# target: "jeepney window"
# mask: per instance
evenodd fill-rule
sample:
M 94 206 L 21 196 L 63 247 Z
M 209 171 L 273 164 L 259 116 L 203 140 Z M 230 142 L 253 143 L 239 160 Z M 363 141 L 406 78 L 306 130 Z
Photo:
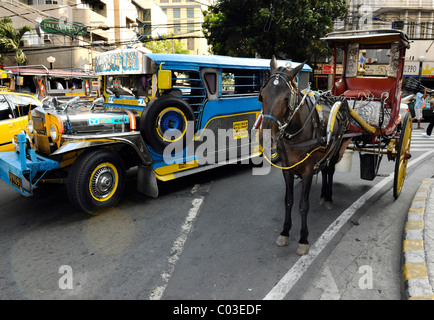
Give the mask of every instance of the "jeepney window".
M 49 83 L 51 91 L 52 90 L 63 90 L 67 88 L 66 84 L 66 80 L 61 78 L 50 78 Z
M 6 120 L 11 119 L 13 118 L 13 114 L 7 101 L 5 97 L 4 96 L 0 96 L 0 120 Z
M 259 93 L 261 85 L 261 72 L 258 70 L 232 69 L 222 69 L 222 96 L 224 97 L 238 95 L 256 95 Z
M 16 82 L 16 90 L 17 92 L 30 93 L 35 93 L 37 92 L 36 88 L 35 83 L 33 80 L 33 76 L 21 76 L 19 81 Z
M 152 93 L 152 76 L 150 75 L 137 75 L 139 76 L 135 76 L 136 87 L 136 91 L 135 92 L 137 96 L 150 96 Z
M 211 95 L 213 95 L 216 93 L 217 89 L 217 80 L 216 73 L 205 73 L 204 77 L 209 89 Z
M 130 77 L 114 76 L 109 76 L 107 79 L 107 85 L 106 89 L 109 94 L 113 94 L 117 96 L 124 95 L 129 95 L 133 96 L 134 95 L 132 90 L 134 87 L 131 82 L 132 82 Z
M 8 79 L 0 79 L 0 87 L 3 87 L 10 88 L 10 85 L 11 79 L 7 78 Z
M 67 89 L 72 89 L 70 90 L 78 89 L 82 89 L 83 87 L 83 81 L 82 79 L 74 78 L 73 79 L 69 79 L 67 82 Z
M 202 90 L 204 89 L 200 76 L 198 72 L 192 72 L 174 71 L 172 79 L 172 88 L 175 89 L 181 90 L 183 95 L 191 95 L 193 90 L 197 89 Z
M 107 76 L 107 80 L 106 89 L 107 93 L 116 95 L 117 96 L 123 95 L 138 96 L 146 96 L 150 95 L 151 83 L 151 75 L 129 75 L 127 76 Z
M 175 71 L 174 69 L 172 77 L 172 88 L 169 93 L 182 95 L 182 96 L 193 108 L 197 108 L 201 106 L 206 98 L 206 90 L 204 84 L 198 71 Z

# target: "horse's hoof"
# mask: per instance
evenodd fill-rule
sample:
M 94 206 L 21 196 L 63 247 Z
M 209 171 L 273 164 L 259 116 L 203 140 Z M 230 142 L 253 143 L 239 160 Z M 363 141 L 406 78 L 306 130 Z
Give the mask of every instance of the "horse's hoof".
M 324 205 L 326 201 L 327 200 L 323 197 L 321 197 L 319 203 L 319 205 Z
M 307 255 L 309 252 L 310 245 L 308 244 L 299 244 L 297 248 L 296 253 L 297 254 L 302 256 L 303 255 Z
M 319 205 L 321 205 L 325 207 L 327 209 L 332 209 L 333 207 L 333 202 L 331 201 L 327 201 L 326 198 L 322 197 L 321 196 L 319 203 Z
M 329 201 L 325 201 L 324 204 L 324 206 L 325 208 L 330 210 L 333 209 L 333 202 Z
M 277 246 L 284 247 L 284 246 L 288 246 L 289 242 L 289 237 L 280 235 L 279 236 L 276 242 Z

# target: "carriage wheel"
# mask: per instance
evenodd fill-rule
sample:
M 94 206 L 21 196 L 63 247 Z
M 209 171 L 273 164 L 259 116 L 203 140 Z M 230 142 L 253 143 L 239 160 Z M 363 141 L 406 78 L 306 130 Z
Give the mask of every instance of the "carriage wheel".
M 400 135 L 399 140 L 395 162 L 395 168 L 393 189 L 393 193 L 395 200 L 399 197 L 404 182 L 407 165 L 408 161 L 410 157 L 410 148 L 412 127 L 411 114 L 407 113 L 402 123 L 402 127 Z

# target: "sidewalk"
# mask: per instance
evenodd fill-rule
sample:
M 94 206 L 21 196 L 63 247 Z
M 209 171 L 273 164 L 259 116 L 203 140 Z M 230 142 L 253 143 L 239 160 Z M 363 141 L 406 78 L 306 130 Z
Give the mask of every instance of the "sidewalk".
M 403 251 L 403 297 L 412 300 L 434 300 L 434 197 L 434 179 L 424 179 L 421 183 L 413 199 L 408 215 L 404 230 Z

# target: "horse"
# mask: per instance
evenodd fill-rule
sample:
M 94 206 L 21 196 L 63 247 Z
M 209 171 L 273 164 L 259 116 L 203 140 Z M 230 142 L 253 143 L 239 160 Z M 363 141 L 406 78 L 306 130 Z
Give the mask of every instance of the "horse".
M 282 163 L 282 170 L 286 186 L 285 205 L 285 216 L 283 228 L 276 242 L 277 246 L 287 246 L 289 242 L 289 233 L 292 226 L 291 213 L 294 200 L 293 194 L 295 177 L 302 178 L 302 191 L 299 207 L 302 218 L 299 243 L 296 251 L 297 255 L 307 255 L 309 251 L 307 216 L 309 209 L 309 195 L 311 188 L 313 176 L 321 170 L 322 176 L 322 185 L 320 199 L 320 204 L 330 210 L 333 206 L 332 193 L 333 177 L 335 170 L 335 165 L 340 159 L 351 139 L 344 139 L 342 134 L 348 123 L 348 105 L 345 100 L 341 100 L 342 105 L 335 130 L 338 133 L 333 143 L 327 143 L 326 134 L 328 120 L 331 107 L 324 105 L 319 107 L 310 102 L 307 92 L 303 95 L 300 91 L 295 80 L 298 73 L 302 70 L 304 63 L 293 69 L 278 66 L 274 55 L 270 63 L 271 75 L 261 88 L 259 99 L 262 103 L 262 123 L 259 132 L 259 141 L 263 146 L 265 130 L 270 130 L 271 144 L 276 147 Z M 264 149 L 264 158 L 267 153 Z

